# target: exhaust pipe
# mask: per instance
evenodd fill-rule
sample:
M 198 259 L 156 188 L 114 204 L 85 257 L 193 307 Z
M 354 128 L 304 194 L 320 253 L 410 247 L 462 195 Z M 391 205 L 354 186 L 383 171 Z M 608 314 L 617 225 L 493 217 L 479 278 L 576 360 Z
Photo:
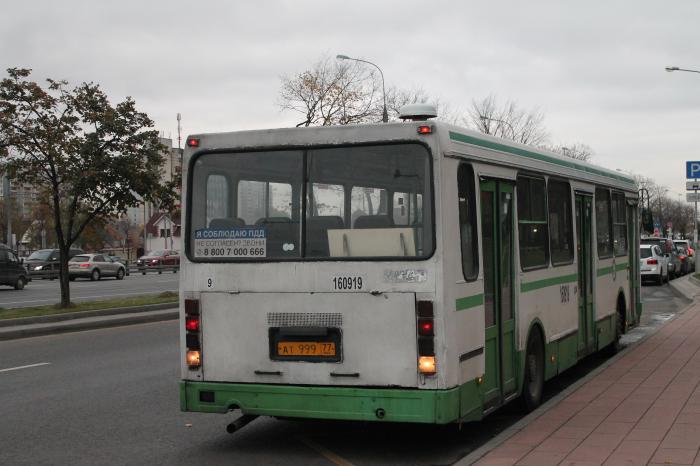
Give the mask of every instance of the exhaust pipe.
M 230 435 L 238 431 L 254 420 L 259 416 L 257 415 L 242 415 L 237 419 L 226 426 L 226 430 Z

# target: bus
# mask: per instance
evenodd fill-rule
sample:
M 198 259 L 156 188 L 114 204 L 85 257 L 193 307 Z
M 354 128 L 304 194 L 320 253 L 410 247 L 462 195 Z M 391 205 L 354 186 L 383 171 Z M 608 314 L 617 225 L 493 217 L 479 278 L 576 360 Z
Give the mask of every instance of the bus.
M 638 194 L 634 180 L 623 174 L 532 147 L 433 120 L 434 108 L 404 108 L 404 122 L 348 126 L 296 128 L 192 135 L 187 138 L 183 167 L 184 241 L 180 285 L 181 335 L 180 410 L 213 413 L 240 412 L 243 416 L 229 426 L 232 431 L 260 415 L 273 417 L 443 424 L 477 420 L 518 397 L 529 411 L 540 403 L 545 382 L 597 350 L 617 350 L 620 336 L 639 321 L 641 312 L 639 259 Z

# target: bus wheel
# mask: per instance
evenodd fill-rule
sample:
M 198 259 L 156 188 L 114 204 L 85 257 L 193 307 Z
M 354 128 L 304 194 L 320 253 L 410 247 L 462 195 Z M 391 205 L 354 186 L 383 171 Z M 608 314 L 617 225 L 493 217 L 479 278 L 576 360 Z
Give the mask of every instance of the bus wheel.
M 544 356 L 543 343 L 541 333 L 537 328 L 530 335 L 528 339 L 527 348 L 525 359 L 525 370 L 521 400 L 523 407 L 526 412 L 531 412 L 540 405 L 542 397 L 544 382 Z

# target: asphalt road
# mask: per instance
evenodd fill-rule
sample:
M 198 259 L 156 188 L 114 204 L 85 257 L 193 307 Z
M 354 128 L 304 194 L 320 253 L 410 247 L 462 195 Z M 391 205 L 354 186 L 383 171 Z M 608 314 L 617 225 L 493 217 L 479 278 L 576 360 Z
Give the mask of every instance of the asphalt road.
M 70 283 L 71 301 L 99 300 L 142 295 L 155 294 L 165 291 L 177 291 L 179 284 L 179 273 L 165 272 L 163 274 L 151 273 L 144 275 L 137 273 L 133 273 L 120 281 L 110 277 L 93 282 L 87 279 L 77 279 Z M 11 308 L 52 304 L 60 302 L 60 285 L 58 280 L 34 279 L 22 290 L 15 290 L 10 287 L 0 286 L 0 308 Z
M 79 465 L 118 464 L 175 465 L 179 464 L 292 465 L 350 465 L 451 464 L 480 446 L 522 417 L 514 405 L 498 411 L 482 422 L 457 426 L 434 426 L 339 422 L 295 421 L 259 418 L 234 435 L 225 433 L 225 427 L 236 415 L 180 413 L 177 382 L 179 378 L 178 322 L 166 322 L 0 342 L 0 462 L 4 465 L 27 464 L 62 464 Z M 646 319 L 639 331 L 646 332 L 688 303 L 667 285 L 659 287 L 644 287 Z M 588 359 L 574 369 L 548 383 L 546 396 L 550 398 L 602 362 L 602 357 Z

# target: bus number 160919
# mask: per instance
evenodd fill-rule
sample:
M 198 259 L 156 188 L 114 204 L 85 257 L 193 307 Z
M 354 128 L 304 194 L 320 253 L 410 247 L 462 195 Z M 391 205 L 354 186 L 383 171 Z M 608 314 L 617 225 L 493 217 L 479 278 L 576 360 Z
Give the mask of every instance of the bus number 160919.
M 361 276 L 337 276 L 332 278 L 333 288 L 335 290 L 363 290 L 363 280 Z

